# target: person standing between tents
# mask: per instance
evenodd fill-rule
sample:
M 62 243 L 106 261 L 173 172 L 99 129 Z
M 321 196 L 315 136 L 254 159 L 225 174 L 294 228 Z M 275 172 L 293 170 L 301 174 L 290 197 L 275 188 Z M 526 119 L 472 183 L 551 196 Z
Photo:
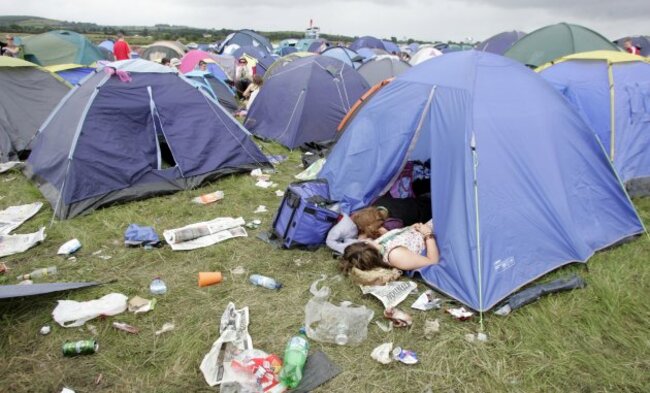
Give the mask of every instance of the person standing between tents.
M 243 57 L 238 60 L 238 63 L 235 72 L 235 87 L 239 96 L 242 97 L 248 86 L 251 82 L 251 73 L 248 67 L 248 61 Z
M 9 35 L 6 36 L 7 43 L 2 49 L 2 55 L 12 57 L 18 57 L 21 48 L 14 44 L 14 37 Z
M 629 53 L 636 55 L 640 55 L 640 49 L 634 45 L 631 39 L 629 38 L 627 38 L 624 42 L 624 49 Z
M 200 60 L 198 64 L 198 69 L 201 71 L 207 71 L 207 63 L 205 61 L 201 60 Z
M 118 38 L 114 45 L 113 50 L 116 61 L 131 59 L 131 49 L 128 44 L 125 40 L 122 31 L 117 36 Z
M 249 110 L 252 103 L 256 97 L 263 83 L 263 78 L 259 75 L 254 75 L 252 81 L 248 86 L 242 95 L 247 100 L 246 105 L 246 110 Z
M 161 65 L 169 67 L 171 66 L 170 63 L 170 59 L 165 57 L 161 59 Z

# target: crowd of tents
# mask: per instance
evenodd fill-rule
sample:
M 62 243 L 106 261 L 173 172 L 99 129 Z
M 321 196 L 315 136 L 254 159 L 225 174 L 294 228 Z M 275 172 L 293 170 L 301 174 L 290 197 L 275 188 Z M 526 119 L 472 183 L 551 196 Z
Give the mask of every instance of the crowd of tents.
M 476 45 L 401 45 L 365 35 L 346 46 L 321 39 L 284 40 L 274 47 L 263 35 L 245 29 L 232 34 L 219 44 L 187 47 L 177 42 L 162 41 L 146 46 L 130 60 L 111 62 L 112 40 L 95 45 L 80 34 L 60 30 L 21 39 L 23 59 L 0 57 L 0 161 L 26 159 L 25 174 L 35 182 L 59 218 L 68 219 L 108 205 L 191 188 L 224 175 L 272 165 L 252 136 L 275 141 L 293 150 L 313 142 L 334 144 L 318 177 L 327 179 L 332 196 L 348 213 L 368 205 L 389 189 L 408 161 L 430 161 L 432 205 L 442 262 L 418 272 L 430 285 L 476 310 L 487 310 L 521 286 L 566 263 L 586 260 L 595 252 L 645 231 L 629 196 L 650 195 L 650 59 L 622 51 L 616 43 L 585 27 L 561 23 L 526 33 L 514 31 L 500 33 Z M 244 57 L 252 73 L 264 76 L 264 84 L 241 123 L 233 116 L 240 108 L 233 86 L 237 64 Z M 634 42 L 646 56 L 650 47 L 647 38 L 637 36 Z M 157 64 L 163 58 L 179 58 L 178 69 Z M 206 71 L 196 69 L 201 60 L 209 65 Z

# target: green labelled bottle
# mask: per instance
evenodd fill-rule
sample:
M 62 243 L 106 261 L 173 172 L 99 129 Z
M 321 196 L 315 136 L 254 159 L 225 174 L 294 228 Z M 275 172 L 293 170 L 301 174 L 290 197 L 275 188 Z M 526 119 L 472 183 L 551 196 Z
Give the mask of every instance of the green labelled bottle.
M 293 337 L 289 340 L 285 349 L 283 362 L 283 366 L 281 370 L 280 377 L 281 383 L 290 389 L 297 387 L 301 380 L 303 375 L 303 370 L 309 351 L 309 343 L 307 340 L 304 329 L 300 329 L 300 334 Z

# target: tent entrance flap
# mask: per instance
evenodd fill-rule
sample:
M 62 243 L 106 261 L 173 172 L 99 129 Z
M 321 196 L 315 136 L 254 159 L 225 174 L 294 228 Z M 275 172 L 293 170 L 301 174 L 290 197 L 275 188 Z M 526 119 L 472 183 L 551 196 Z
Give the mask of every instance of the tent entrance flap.
M 156 148 L 157 158 L 156 169 L 161 170 L 177 166 L 174 156 L 165 136 L 161 119 L 154 100 L 151 86 L 147 86 L 147 90 L 149 97 L 149 103 L 154 134 L 156 142 Z

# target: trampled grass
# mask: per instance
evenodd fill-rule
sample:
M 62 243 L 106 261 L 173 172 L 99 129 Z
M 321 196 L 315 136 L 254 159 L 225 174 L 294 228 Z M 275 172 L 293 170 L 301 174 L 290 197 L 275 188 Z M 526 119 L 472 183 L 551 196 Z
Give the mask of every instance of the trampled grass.
M 173 252 L 167 247 L 151 251 L 124 248 L 122 236 L 129 223 L 152 225 L 161 236 L 163 230 L 222 216 L 242 216 L 246 219 L 261 218 L 266 229 L 280 200 L 273 191 L 254 187 L 254 180 L 247 174 L 225 178 L 195 190 L 107 208 L 73 220 L 50 223 L 52 211 L 47 203 L 40 213 L 19 228 L 18 233 L 28 233 L 46 225 L 47 241 L 23 254 L 2 259 L 11 269 L 2 279 L 4 284 L 15 284 L 15 276 L 38 267 L 57 265 L 60 272 L 56 279 L 64 281 L 118 280 L 103 286 L 66 293 L 0 302 L 0 392 L 59 392 L 64 385 L 79 392 L 206 392 L 216 390 L 206 385 L 198 366 L 218 335 L 219 318 L 230 300 L 240 307 L 249 306 L 251 318 L 250 333 L 257 348 L 280 355 L 288 338 L 302 326 L 310 283 L 324 273 L 330 276 L 327 283 L 332 289 L 332 302 L 347 300 L 371 307 L 379 320 L 383 308 L 374 298 L 364 296 L 347 280 L 335 280 L 336 263 L 324 248 L 315 252 L 276 250 L 254 238 L 259 230 L 249 230 L 249 237 L 230 240 L 212 247 L 190 252 Z M 485 325 L 490 340 L 486 343 L 467 343 L 463 335 L 478 331 L 477 322 L 457 322 L 441 311 L 413 312 L 413 328 L 385 333 L 371 323 L 367 340 L 357 347 L 341 347 L 311 341 L 312 348 L 324 351 L 344 372 L 316 391 L 323 392 L 487 392 L 500 391 L 523 392 L 642 392 L 650 390 L 650 268 L 648 261 L 650 241 L 644 237 L 616 248 L 599 253 L 586 265 L 572 265 L 544 277 L 542 281 L 576 272 L 587 280 L 586 289 L 546 297 L 505 317 L 486 314 Z M 61 344 L 65 341 L 93 338 L 87 327 L 63 329 L 52 320 L 51 313 L 58 299 L 91 300 L 112 292 L 149 298 L 148 286 L 152 277 L 160 275 L 166 282 L 170 291 L 160 298 L 155 310 L 143 315 L 126 314 L 87 322 L 97 328 L 100 347 L 96 355 L 66 358 L 61 355 Z M 36 188 L 17 172 L 0 175 L 0 208 L 44 199 Z M 369 355 L 373 347 L 387 341 L 417 352 L 421 363 L 409 366 L 395 362 L 385 366 L 373 361 Z M 249 273 L 271 275 L 286 285 L 279 293 L 252 286 L 244 276 L 233 276 L 229 270 L 243 265 Z M 299 154 L 293 151 L 272 177 L 283 189 L 298 171 Z M 55 255 L 60 244 L 76 236 L 83 245 L 74 262 Z M 206 288 L 197 288 L 197 273 L 201 271 L 223 271 L 225 282 Z M 225 200 L 206 206 L 192 204 L 190 198 L 219 189 L 225 191 Z M 441 318 L 441 332 L 431 341 L 423 337 L 424 319 Z M 141 328 L 139 335 L 131 335 L 111 328 L 112 321 L 122 321 Z M 634 201 L 646 223 L 650 223 L 650 199 Z M 175 322 L 176 330 L 157 337 L 153 333 L 166 322 Z M 48 323 L 54 330 L 47 336 L 39 336 L 38 329 Z M 260 204 L 268 206 L 270 212 L 257 215 L 252 212 Z M 97 249 L 113 258 L 104 260 L 92 255 Z M 276 153 L 288 153 L 274 145 L 266 146 Z M 404 303 L 407 309 L 414 297 Z

